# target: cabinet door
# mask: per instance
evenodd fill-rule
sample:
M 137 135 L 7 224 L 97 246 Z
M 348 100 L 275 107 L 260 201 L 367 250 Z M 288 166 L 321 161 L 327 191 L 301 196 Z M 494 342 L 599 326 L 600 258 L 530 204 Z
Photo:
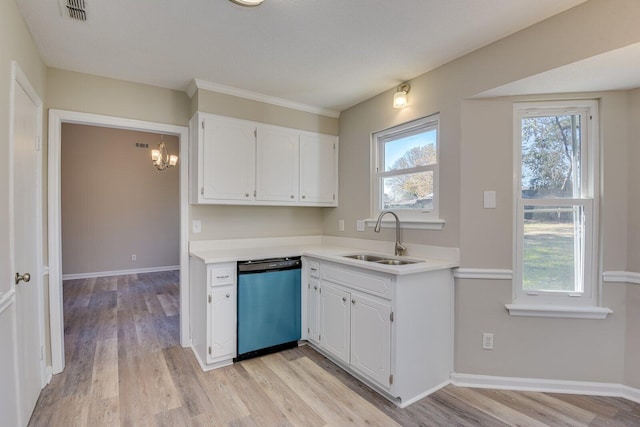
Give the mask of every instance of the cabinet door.
M 321 332 L 321 347 L 335 356 L 344 362 L 349 364 L 350 334 L 350 302 L 349 304 L 350 294 L 326 282 L 322 282 L 320 288 L 321 314 L 320 312 Z
M 236 294 L 234 285 L 227 285 L 210 287 L 210 318 L 209 329 L 210 337 L 209 342 L 208 363 L 214 363 L 219 361 L 233 358 L 236 354 Z
M 232 119 L 220 118 L 205 118 L 203 133 L 203 183 L 202 196 L 206 199 L 231 200 L 253 200 L 255 188 L 255 127 L 250 123 Z
M 314 343 L 319 343 L 320 335 L 320 314 L 319 281 L 316 279 L 309 279 L 308 284 L 308 340 Z
M 390 377 L 391 353 L 391 308 L 388 302 L 364 295 L 353 291 L 351 297 L 351 357 L 350 362 L 353 368 L 385 388 L 389 388 L 391 384 Z
M 336 137 L 318 134 L 309 134 L 305 133 L 300 136 L 300 202 L 321 203 L 331 205 L 337 205 L 337 200 L 336 188 L 337 186 L 337 154 Z
M 257 136 L 256 179 L 256 200 L 271 201 L 277 201 L 293 203 L 298 202 L 298 132 L 286 129 L 271 127 L 259 127 Z

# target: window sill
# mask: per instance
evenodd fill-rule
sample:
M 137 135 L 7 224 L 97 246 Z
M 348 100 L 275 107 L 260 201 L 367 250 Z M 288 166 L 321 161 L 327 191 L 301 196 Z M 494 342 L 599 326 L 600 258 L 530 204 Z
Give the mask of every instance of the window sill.
M 400 219 L 400 228 L 405 229 L 430 230 L 437 230 L 439 231 L 443 229 L 445 225 L 445 220 L 404 220 Z M 395 220 L 384 220 L 380 223 L 382 228 L 395 228 L 396 224 Z M 377 220 L 375 219 L 364 219 L 366 225 L 371 228 L 375 227 Z
M 505 306 L 511 316 L 542 317 L 565 318 L 588 319 L 604 319 L 614 311 L 606 307 L 588 306 L 581 307 L 575 306 L 532 305 L 506 304 Z

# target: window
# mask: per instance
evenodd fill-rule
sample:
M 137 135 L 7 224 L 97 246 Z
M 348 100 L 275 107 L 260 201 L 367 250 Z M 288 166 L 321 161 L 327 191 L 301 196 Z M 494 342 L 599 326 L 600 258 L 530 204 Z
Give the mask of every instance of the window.
M 374 153 L 373 166 L 373 214 L 376 218 L 382 210 L 393 210 L 404 221 L 425 221 L 438 219 L 438 114 L 401 125 L 373 134 Z
M 571 307 L 597 306 L 598 300 L 597 214 L 598 198 L 598 164 L 597 104 L 592 101 L 577 102 L 520 104 L 514 108 L 515 126 L 515 244 L 514 305 L 545 305 Z

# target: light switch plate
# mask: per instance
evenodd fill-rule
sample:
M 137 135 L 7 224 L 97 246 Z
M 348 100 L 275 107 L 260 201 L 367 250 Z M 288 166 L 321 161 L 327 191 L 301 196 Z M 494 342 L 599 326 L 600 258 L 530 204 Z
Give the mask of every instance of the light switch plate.
M 343 219 L 340 219 L 339 221 L 338 228 L 341 232 L 345 231 L 345 224 Z
M 192 233 L 196 234 L 201 232 L 201 221 L 199 220 L 193 220 L 192 223 Z
M 363 220 L 357 220 L 356 223 L 356 230 L 359 232 L 364 232 L 365 230 L 365 221 Z
M 484 208 L 487 209 L 495 209 L 496 207 L 496 191 L 484 191 Z

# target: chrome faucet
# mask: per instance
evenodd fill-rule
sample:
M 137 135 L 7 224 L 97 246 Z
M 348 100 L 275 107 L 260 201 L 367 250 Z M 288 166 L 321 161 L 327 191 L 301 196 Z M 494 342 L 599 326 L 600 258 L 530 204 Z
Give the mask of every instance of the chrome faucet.
M 381 223 L 382 219 L 385 214 L 391 214 L 395 217 L 396 225 L 396 232 L 395 255 L 397 256 L 401 256 L 405 254 L 407 249 L 400 241 L 400 221 L 397 215 L 392 211 L 382 211 L 378 217 L 377 222 L 375 226 L 374 231 L 380 233 Z

